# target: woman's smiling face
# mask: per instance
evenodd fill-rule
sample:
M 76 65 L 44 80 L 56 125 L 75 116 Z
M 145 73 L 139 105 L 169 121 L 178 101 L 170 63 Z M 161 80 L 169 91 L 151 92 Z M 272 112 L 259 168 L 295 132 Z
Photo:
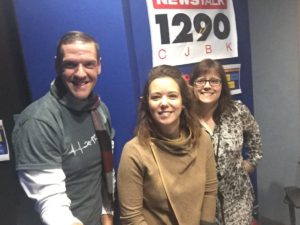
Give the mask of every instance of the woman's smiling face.
M 198 77 L 194 82 L 194 83 L 193 87 L 195 96 L 199 99 L 201 103 L 206 104 L 214 104 L 219 100 L 221 93 L 222 89 L 222 85 L 220 76 L 213 70 L 210 70 L 209 72 L 204 75 Z
M 179 134 L 180 116 L 183 108 L 182 103 L 182 98 L 179 87 L 175 80 L 169 77 L 162 77 L 156 79 L 152 81 L 149 87 L 149 96 L 148 100 L 150 113 L 153 119 L 158 126 L 161 132 L 168 136 L 175 136 Z

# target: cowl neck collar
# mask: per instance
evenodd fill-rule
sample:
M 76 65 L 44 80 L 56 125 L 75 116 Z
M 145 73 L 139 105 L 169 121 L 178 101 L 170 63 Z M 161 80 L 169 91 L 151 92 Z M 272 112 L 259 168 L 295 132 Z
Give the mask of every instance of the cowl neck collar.
M 153 138 L 152 137 L 152 142 L 160 148 L 174 154 L 178 154 L 180 155 L 189 153 L 192 147 L 191 144 L 192 133 L 190 129 L 186 129 L 188 130 L 182 130 L 180 134 L 180 137 L 176 139 L 169 139 L 165 137 L 159 133 L 157 133 L 157 137 Z
M 64 84 L 62 79 L 61 76 L 57 76 L 55 80 L 51 82 L 50 90 L 51 94 L 59 101 L 59 103 L 65 106 L 69 109 L 76 111 L 89 111 L 98 107 L 100 103 L 100 99 L 99 98 L 96 94 L 92 92 L 87 99 L 83 100 L 76 99 L 67 89 Z

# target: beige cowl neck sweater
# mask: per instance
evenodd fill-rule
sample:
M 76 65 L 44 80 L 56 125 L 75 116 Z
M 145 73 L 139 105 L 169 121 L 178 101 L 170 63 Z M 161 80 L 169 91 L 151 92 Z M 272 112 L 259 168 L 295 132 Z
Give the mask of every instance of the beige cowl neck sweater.
M 198 146 L 193 148 L 189 147 L 187 139 L 189 135 L 184 135 L 179 139 L 173 141 L 169 140 L 155 139 L 150 143 L 150 147 L 146 147 L 140 144 L 137 138 L 133 139 L 126 144 L 123 150 L 118 172 L 118 190 L 121 212 L 121 220 L 122 224 L 143 225 L 160 225 L 164 224 L 169 225 L 200 225 L 200 221 L 213 222 L 215 217 L 215 208 L 217 188 L 217 179 L 212 147 L 210 139 L 204 131 L 199 139 Z

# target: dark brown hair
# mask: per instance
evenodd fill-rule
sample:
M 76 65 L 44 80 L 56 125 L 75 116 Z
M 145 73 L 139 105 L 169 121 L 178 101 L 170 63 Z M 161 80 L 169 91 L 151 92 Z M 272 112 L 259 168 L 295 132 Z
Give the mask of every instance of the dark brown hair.
M 144 87 L 143 94 L 140 100 L 138 111 L 138 121 L 135 132 L 139 139 L 141 143 L 147 145 L 150 138 L 152 137 L 156 137 L 157 132 L 159 132 L 155 123 L 150 113 L 149 106 L 149 88 L 151 83 L 156 79 L 166 77 L 172 78 L 176 82 L 179 87 L 182 99 L 182 103 L 184 107 L 180 116 L 180 129 L 190 129 L 192 133 L 192 145 L 196 144 L 198 138 L 201 134 L 201 129 L 199 125 L 198 120 L 194 113 L 194 110 L 191 90 L 189 88 L 186 82 L 183 78 L 180 70 L 173 66 L 165 65 L 161 65 L 151 69 L 148 79 Z
M 224 69 L 222 65 L 222 64 L 215 60 L 211 59 L 204 59 L 195 65 L 192 71 L 191 77 L 189 81 L 190 85 L 194 86 L 193 85 L 196 79 L 209 73 L 212 71 L 216 72 L 219 77 L 220 77 L 222 85 L 222 88 L 220 96 L 218 101 L 218 105 L 214 113 L 213 117 L 216 123 L 218 123 L 220 119 L 221 114 L 225 111 L 230 109 L 232 104 L 232 98 L 230 94 L 230 90 L 227 83 L 226 76 Z

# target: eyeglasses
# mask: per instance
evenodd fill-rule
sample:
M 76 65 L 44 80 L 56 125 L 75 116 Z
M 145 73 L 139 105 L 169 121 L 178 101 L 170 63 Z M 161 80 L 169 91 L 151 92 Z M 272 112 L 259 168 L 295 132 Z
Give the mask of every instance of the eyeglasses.
M 208 80 L 204 79 L 199 79 L 194 81 L 194 85 L 199 88 L 200 87 L 201 87 L 205 86 L 207 82 L 209 83 L 211 87 L 215 87 L 220 85 L 222 83 L 220 79 L 212 79 Z

